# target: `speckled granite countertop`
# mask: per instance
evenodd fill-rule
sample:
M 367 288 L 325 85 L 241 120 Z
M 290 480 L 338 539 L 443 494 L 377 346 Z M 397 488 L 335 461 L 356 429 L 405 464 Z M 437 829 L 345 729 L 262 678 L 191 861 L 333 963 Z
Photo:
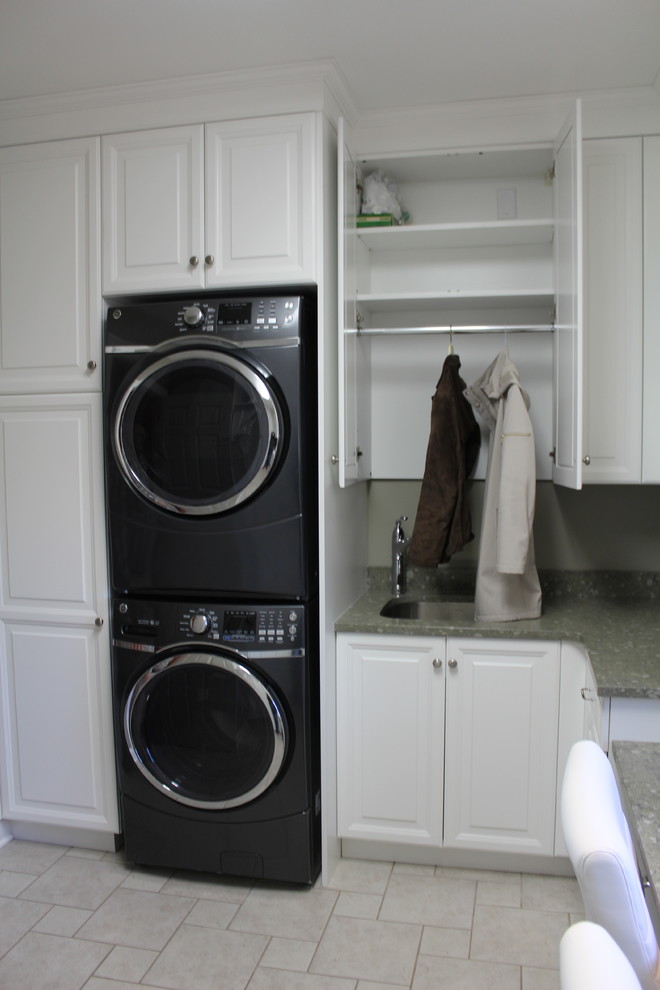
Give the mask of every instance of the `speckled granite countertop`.
M 637 831 L 638 847 L 645 862 L 641 865 L 652 883 L 656 907 L 660 914 L 660 744 L 654 743 L 622 742 L 614 741 L 613 746 L 613 757 L 619 785 L 632 829 Z
M 389 571 L 385 567 L 370 570 L 369 590 L 336 622 L 336 631 L 407 635 L 438 635 L 520 639 L 569 640 L 583 644 L 588 651 L 600 695 L 605 697 L 660 698 L 660 573 L 602 572 L 540 572 L 543 590 L 543 614 L 539 619 L 496 623 L 475 622 L 471 602 L 456 602 L 448 606 L 447 617 L 442 622 L 385 618 L 378 613 L 389 597 Z M 473 593 L 473 575 L 459 570 L 426 572 L 410 569 L 408 583 L 408 595 L 432 597 Z

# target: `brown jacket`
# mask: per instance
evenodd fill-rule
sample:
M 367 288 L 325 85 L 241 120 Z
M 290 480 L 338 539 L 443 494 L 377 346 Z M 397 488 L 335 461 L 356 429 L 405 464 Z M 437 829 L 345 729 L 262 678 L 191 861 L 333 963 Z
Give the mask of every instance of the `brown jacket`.
M 480 444 L 480 430 L 471 407 L 463 394 L 465 384 L 459 375 L 460 361 L 458 355 L 450 354 L 446 359 L 432 400 L 430 434 L 427 451 L 425 469 L 415 523 L 408 553 L 409 564 L 417 566 L 433 567 L 446 562 L 467 543 L 473 539 L 470 510 L 466 494 L 466 482 L 476 462 Z

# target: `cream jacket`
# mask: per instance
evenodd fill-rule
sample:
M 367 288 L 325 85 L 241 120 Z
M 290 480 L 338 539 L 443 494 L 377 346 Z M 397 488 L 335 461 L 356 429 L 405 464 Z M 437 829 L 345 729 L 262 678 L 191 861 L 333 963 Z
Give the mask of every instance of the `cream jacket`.
M 541 592 L 534 556 L 533 531 L 536 480 L 534 435 L 528 412 L 529 399 L 519 383 L 518 371 L 504 350 L 477 381 L 465 390 L 465 396 L 491 430 L 477 573 L 475 604 L 475 619 L 485 621 L 501 621 L 534 618 L 541 616 Z

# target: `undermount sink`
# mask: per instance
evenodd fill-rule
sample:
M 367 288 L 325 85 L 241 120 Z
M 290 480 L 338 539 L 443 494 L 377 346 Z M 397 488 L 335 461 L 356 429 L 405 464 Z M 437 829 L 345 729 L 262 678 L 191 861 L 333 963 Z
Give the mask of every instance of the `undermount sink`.
M 440 621 L 454 617 L 464 612 L 469 612 L 471 618 L 474 602 L 470 596 L 464 595 L 447 595 L 440 599 L 402 597 L 389 599 L 380 611 L 380 615 L 390 618 L 401 619 L 412 619 L 432 621 Z

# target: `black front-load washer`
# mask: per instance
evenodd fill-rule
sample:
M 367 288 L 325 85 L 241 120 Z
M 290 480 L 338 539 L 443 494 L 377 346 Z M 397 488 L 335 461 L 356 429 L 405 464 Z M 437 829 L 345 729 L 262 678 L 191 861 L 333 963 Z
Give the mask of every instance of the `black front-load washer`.
M 126 858 L 138 864 L 222 873 L 296 883 L 313 883 L 320 870 L 320 782 L 318 736 L 318 659 L 315 646 L 317 622 L 315 604 L 177 603 L 126 598 L 113 601 L 113 690 L 118 779 Z
M 105 335 L 104 400 L 107 505 L 112 592 L 122 595 L 302 600 L 314 595 L 317 587 L 317 379 L 315 302 L 312 295 L 278 294 L 119 302 L 108 306 Z

